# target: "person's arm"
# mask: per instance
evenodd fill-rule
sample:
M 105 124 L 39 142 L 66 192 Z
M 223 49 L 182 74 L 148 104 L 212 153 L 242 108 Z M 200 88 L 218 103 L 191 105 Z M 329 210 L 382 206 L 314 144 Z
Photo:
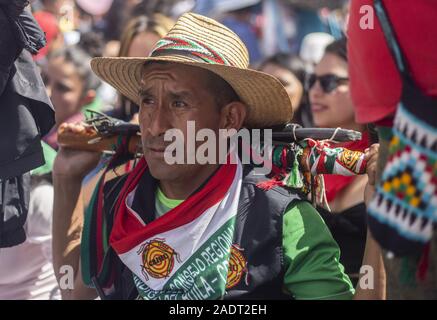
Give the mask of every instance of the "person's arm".
M 96 291 L 87 287 L 83 284 L 80 269 L 80 245 L 84 211 L 81 192 L 81 181 L 74 178 L 53 174 L 54 188 L 53 235 L 52 245 L 53 251 L 53 264 L 57 280 L 60 285 L 62 297 L 64 299 L 92 299 L 96 297 Z M 68 277 L 63 279 L 66 275 L 60 272 L 70 269 L 63 269 L 63 266 L 72 267 L 74 283 L 73 289 L 63 288 L 63 285 Z
M 370 231 L 368 229 L 365 250 L 362 266 L 369 267 L 371 274 L 366 273 L 364 272 L 360 274 L 360 279 L 357 286 L 354 299 L 359 300 L 381 300 L 386 299 L 386 274 L 382 255 L 382 251 L 379 245 L 372 236 Z M 377 162 L 379 145 L 374 143 L 366 152 L 368 182 L 365 191 L 364 200 L 367 206 L 371 200 L 375 191 Z M 372 285 L 369 286 L 368 281 L 373 281 Z
M 284 287 L 294 298 L 299 299 L 315 300 L 324 299 L 331 300 L 346 299 L 348 300 L 353 298 L 354 290 L 349 278 L 344 271 L 344 268 L 339 260 L 340 256 L 340 251 L 338 246 L 326 225 L 316 210 L 310 203 L 302 201 L 298 201 L 291 204 L 284 216 L 283 227 L 283 243 L 285 266 Z
M 286 267 L 284 282 L 285 287 L 296 299 L 385 299 L 385 271 L 380 248 L 368 231 L 363 261 L 363 265 L 370 266 L 373 271 L 373 286 L 369 286 L 366 278 L 366 286 L 360 286 L 360 281 L 354 293 L 350 280 L 344 272 L 344 268 L 339 261 L 340 251 L 338 246 L 324 222 L 318 213 L 309 203 L 300 201 L 293 203 L 284 215 L 283 244 Z M 379 146 L 375 145 L 370 148 L 367 157 L 367 173 L 370 179 L 366 188 L 365 200 L 366 204 L 371 198 L 375 182 L 376 159 Z M 369 274 L 360 274 L 360 280 Z
M 54 196 L 53 219 L 53 238 L 52 242 L 53 252 L 53 263 L 55 274 L 60 285 L 61 293 L 63 299 L 91 299 L 97 296 L 95 289 L 88 288 L 83 284 L 80 269 L 80 243 L 83 224 L 84 212 L 81 190 L 81 183 L 83 178 L 91 169 L 95 167 L 100 157 L 98 153 L 68 150 L 61 148 L 58 153 L 54 164 L 53 173 Z M 73 270 L 74 285 L 72 290 L 64 287 L 65 282 L 68 277 L 60 271 Z
M 386 277 L 384 264 L 381 249 L 377 242 L 373 238 L 369 230 L 368 229 L 364 256 L 362 265 L 367 267 L 368 266 L 372 273 L 360 273 L 360 278 L 356 288 L 356 292 L 354 296 L 355 300 L 386 300 Z M 369 287 L 369 281 L 372 281 L 371 285 Z

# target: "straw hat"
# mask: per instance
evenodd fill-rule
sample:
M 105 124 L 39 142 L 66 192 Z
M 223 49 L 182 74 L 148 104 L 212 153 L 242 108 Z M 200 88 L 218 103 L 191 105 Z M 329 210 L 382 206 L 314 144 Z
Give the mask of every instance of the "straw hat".
M 149 57 L 145 58 L 111 58 L 107 57 L 95 58 L 91 61 L 91 66 L 94 72 L 103 80 L 107 82 L 128 98 L 139 104 L 139 91 L 143 74 L 143 67 L 146 62 L 164 61 L 199 67 L 213 72 L 229 83 L 241 99 L 248 107 L 248 114 L 244 125 L 250 128 L 260 128 L 284 124 L 290 121 L 292 117 L 292 108 L 290 98 L 281 83 L 276 78 L 264 73 L 248 69 L 249 61 L 247 49 L 237 35 L 221 24 L 212 19 L 194 13 L 187 13 L 181 16 L 169 33 L 156 44 Z

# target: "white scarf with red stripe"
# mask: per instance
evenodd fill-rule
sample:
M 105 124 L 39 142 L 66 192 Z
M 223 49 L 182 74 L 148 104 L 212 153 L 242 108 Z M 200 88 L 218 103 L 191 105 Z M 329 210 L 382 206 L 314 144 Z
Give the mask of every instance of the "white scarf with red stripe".
M 134 273 L 134 281 L 141 296 L 146 299 L 218 299 L 224 295 L 227 281 L 229 259 L 233 238 L 235 221 L 240 195 L 242 179 L 242 165 L 236 155 L 229 155 L 228 164 L 222 165 L 202 189 L 191 196 L 175 208 L 147 225 L 131 207 L 132 201 L 141 176 L 148 168 L 143 158 L 129 176 L 119 196 L 114 224 L 109 242 L 122 261 Z

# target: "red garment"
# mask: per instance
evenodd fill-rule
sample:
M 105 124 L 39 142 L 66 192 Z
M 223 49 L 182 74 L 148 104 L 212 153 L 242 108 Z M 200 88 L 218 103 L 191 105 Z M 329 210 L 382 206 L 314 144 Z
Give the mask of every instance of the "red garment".
M 141 243 L 146 239 L 154 235 L 171 230 L 192 222 L 214 205 L 220 202 L 224 197 L 233 183 L 237 170 L 237 165 L 230 163 L 231 158 L 228 154 L 227 163 L 221 166 L 217 171 L 200 190 L 189 197 L 178 206 L 169 211 L 164 215 L 146 225 L 140 222 L 128 207 L 126 203 L 127 196 L 136 188 L 142 176 L 147 169 L 147 164 L 143 156 L 132 172 L 129 175 L 123 188 L 120 193 L 116 206 L 117 210 L 114 221 L 114 225 L 111 232 L 110 239 L 110 243 L 112 247 L 119 255 L 125 253 Z M 98 207 L 97 226 L 101 226 L 103 209 Z M 97 239 L 102 239 L 102 228 L 97 229 Z M 103 260 L 102 248 L 98 248 L 100 253 L 100 257 L 99 262 Z
M 33 14 L 36 20 L 45 34 L 47 43 L 46 46 L 39 50 L 38 54 L 34 55 L 33 58 L 37 61 L 47 56 L 49 48 L 52 43 L 59 35 L 60 31 L 56 17 L 52 14 L 46 11 L 39 11 Z
M 348 33 L 349 75 L 351 80 L 350 85 L 352 97 L 356 109 L 356 122 L 361 123 L 375 122 L 382 119 L 395 112 L 401 93 L 401 79 L 388 48 L 375 12 L 373 10 L 374 24 L 374 29 L 361 29 L 360 21 L 367 11 L 360 12 L 360 8 L 366 5 L 373 5 L 373 0 L 353 0 L 351 3 Z M 411 68 L 414 78 L 420 89 L 429 96 L 437 97 L 437 5 L 436 0 L 385 0 L 384 4 L 387 10 L 401 47 Z
M 345 176 L 330 174 L 323 174 L 325 186 L 327 201 L 330 202 L 335 199 L 338 193 L 350 184 L 354 180 L 356 176 Z M 369 148 L 370 144 L 369 133 L 367 132 L 363 132 L 361 140 L 357 141 L 335 144 L 335 147 L 343 147 L 353 151 L 359 151 L 364 152 L 366 148 Z

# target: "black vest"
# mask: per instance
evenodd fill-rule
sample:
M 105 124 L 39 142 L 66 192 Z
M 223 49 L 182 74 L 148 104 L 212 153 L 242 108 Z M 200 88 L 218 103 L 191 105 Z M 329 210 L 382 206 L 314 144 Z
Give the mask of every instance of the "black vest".
M 240 253 L 238 257 L 243 257 L 246 267 L 239 277 L 232 287 L 228 288 L 223 299 L 291 299 L 290 295 L 283 292 L 284 263 L 282 242 L 283 228 L 283 215 L 292 201 L 302 199 L 293 191 L 279 187 L 266 191 L 260 189 L 255 185 L 268 179 L 264 176 L 256 175 L 252 167 L 244 166 L 241 193 L 238 208 L 233 243 Z M 135 299 L 138 295 L 130 270 L 113 254 L 116 264 L 115 292 L 106 299 Z M 114 204 L 127 176 L 122 176 L 107 183 L 104 188 L 105 196 L 105 212 L 108 216 L 113 217 Z

